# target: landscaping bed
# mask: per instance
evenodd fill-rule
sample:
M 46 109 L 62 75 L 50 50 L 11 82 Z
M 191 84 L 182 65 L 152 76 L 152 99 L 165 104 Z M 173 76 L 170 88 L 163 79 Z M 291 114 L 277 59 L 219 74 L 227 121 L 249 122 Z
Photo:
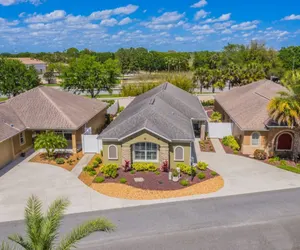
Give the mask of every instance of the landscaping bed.
M 69 171 L 71 171 L 76 165 L 81 158 L 82 158 L 83 154 L 82 152 L 79 152 L 75 154 L 68 152 L 56 152 L 54 155 L 53 159 L 52 157 L 51 159 L 47 157 L 46 153 L 40 153 L 35 156 L 31 159 L 30 158 L 30 162 L 34 162 L 38 163 L 49 164 L 57 166 L 65 169 Z
M 232 147 L 226 146 L 222 143 L 222 139 L 219 139 L 222 146 L 225 152 L 229 154 L 233 154 L 243 156 L 247 156 L 243 154 L 239 151 L 236 151 L 231 148 Z
M 300 174 L 300 163 L 296 163 L 293 161 L 286 159 L 281 159 L 278 157 L 272 157 L 274 158 L 270 158 L 263 161 L 266 163 L 275 166 L 281 169 L 282 169 L 295 173 Z
M 88 186 L 90 186 L 92 184 L 95 177 L 100 171 L 100 168 L 101 164 L 98 164 L 98 166 L 93 168 L 95 171 L 95 173 L 91 174 L 87 171 L 82 171 L 78 178 L 85 184 Z M 102 158 L 100 154 L 95 154 L 88 164 L 88 166 L 92 166 L 96 159 L 100 158 L 102 162 Z
M 215 150 L 211 141 L 208 137 L 207 139 L 203 140 L 202 140 L 198 143 L 200 143 L 200 148 L 202 152 L 215 152 Z

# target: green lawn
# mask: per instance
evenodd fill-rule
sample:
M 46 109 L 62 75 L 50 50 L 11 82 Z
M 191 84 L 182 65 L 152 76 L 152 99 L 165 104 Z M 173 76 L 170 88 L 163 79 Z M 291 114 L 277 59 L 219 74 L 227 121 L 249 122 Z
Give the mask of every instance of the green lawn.
M 51 87 L 61 86 L 61 84 L 42 84 L 42 86 Z
M 0 97 L 0 102 L 3 101 L 7 100 L 9 98 L 5 97 Z
M 295 173 L 300 174 L 300 168 L 295 167 L 287 165 L 279 165 L 281 166 L 276 166 L 281 169 L 282 169 Z

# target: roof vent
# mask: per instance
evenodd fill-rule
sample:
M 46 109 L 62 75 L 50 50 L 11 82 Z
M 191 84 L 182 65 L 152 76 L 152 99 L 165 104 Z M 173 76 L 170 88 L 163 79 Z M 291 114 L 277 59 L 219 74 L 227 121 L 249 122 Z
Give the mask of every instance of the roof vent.
M 149 102 L 150 105 L 153 105 L 155 101 L 155 98 L 151 98 Z

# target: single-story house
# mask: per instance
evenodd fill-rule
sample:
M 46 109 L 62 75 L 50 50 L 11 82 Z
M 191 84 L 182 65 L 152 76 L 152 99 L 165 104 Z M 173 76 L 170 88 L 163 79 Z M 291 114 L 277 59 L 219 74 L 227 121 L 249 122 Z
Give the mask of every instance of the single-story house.
M 44 74 L 46 72 L 47 64 L 46 62 L 37 59 L 29 58 L 12 58 L 10 59 L 14 59 L 18 60 L 24 64 L 28 67 L 33 66 L 39 74 Z
M 81 136 L 88 128 L 91 134 L 99 134 L 105 123 L 105 117 L 107 104 L 96 99 L 92 99 L 51 88 L 40 86 L 23 93 L 4 102 L 0 102 L 0 168 L 17 157 L 22 153 L 32 147 L 34 137 L 39 133 L 47 131 L 53 131 L 64 136 L 67 140 L 71 149 L 75 152 L 81 149 Z
M 104 164 L 115 163 L 120 166 L 128 159 L 131 163 L 138 162 L 150 162 L 161 166 L 164 161 L 167 160 L 171 168 L 175 168 L 178 163 L 190 164 L 195 160 L 193 156 L 193 145 L 195 138 L 195 133 L 205 135 L 205 125 L 208 119 L 203 107 L 198 98 L 183 90 L 169 83 L 164 83 L 151 90 L 136 97 L 98 137 L 102 140 L 103 148 L 103 158 Z M 200 128 L 203 131 L 199 132 Z
M 232 133 L 238 140 L 241 146 L 241 153 L 252 155 L 256 149 L 263 149 L 271 156 L 284 153 L 292 152 L 294 148 L 294 130 L 284 124 L 278 124 L 270 118 L 267 110 L 267 106 L 271 99 L 277 95 L 281 91 L 289 91 L 281 85 L 269 80 L 262 80 L 240 87 L 235 88 L 229 91 L 218 94 L 215 99 L 215 111 L 222 113 L 222 122 L 230 122 L 233 124 Z

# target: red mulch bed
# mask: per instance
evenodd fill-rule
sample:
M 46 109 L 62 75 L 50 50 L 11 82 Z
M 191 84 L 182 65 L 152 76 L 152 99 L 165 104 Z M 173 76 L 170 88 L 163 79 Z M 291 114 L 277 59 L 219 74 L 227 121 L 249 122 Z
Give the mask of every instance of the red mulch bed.
M 178 182 L 173 181 L 168 179 L 169 173 L 164 172 L 160 172 L 160 175 L 157 175 L 153 172 L 136 172 L 134 175 L 129 172 L 125 172 L 122 170 L 117 171 L 119 174 L 117 178 L 113 179 L 114 178 L 106 178 L 104 183 L 120 183 L 120 178 L 125 178 L 127 181 L 126 185 L 129 185 L 137 188 L 149 190 L 176 190 L 181 189 L 186 187 L 180 184 L 180 180 L 186 179 L 190 182 L 189 186 L 202 182 L 215 177 L 211 175 L 212 170 L 208 169 L 205 171 L 201 171 L 206 174 L 206 178 L 200 180 L 196 175 L 191 182 L 191 177 L 185 174 L 181 173 L 181 177 L 182 176 Z M 134 179 L 138 177 L 144 178 L 144 182 L 135 182 Z M 97 176 L 103 176 L 100 172 Z M 197 172 L 200 172 L 198 169 Z
M 220 142 L 222 146 L 226 153 L 231 154 L 242 156 L 250 157 L 248 156 L 250 155 L 246 155 L 242 153 L 239 151 L 237 152 L 239 153 L 235 154 L 233 149 L 228 146 L 223 145 L 222 140 L 223 139 L 219 139 Z
M 211 144 L 211 140 L 208 138 L 202 142 L 204 142 L 203 144 L 200 140 L 200 148 L 202 152 L 215 152 L 215 150 L 212 143 Z

